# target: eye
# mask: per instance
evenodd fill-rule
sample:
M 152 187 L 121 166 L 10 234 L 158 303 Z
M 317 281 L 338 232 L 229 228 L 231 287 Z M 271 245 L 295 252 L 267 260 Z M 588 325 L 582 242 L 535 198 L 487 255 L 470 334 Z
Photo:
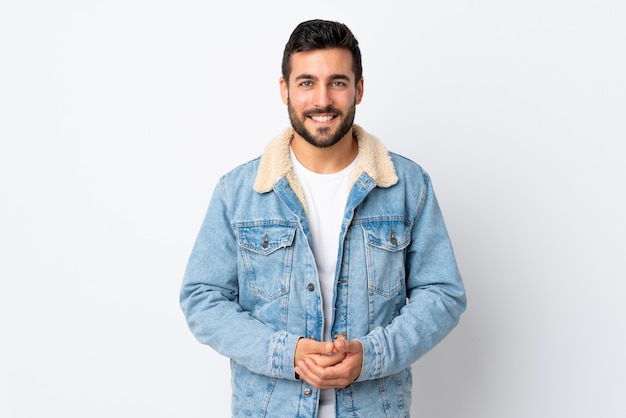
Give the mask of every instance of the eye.
M 341 88 L 346 87 L 346 83 L 342 81 L 333 81 L 331 84 L 332 87 L 337 87 Z
M 314 84 L 312 82 L 307 80 L 308 81 L 302 81 L 300 84 L 300 86 L 305 87 L 310 87 Z

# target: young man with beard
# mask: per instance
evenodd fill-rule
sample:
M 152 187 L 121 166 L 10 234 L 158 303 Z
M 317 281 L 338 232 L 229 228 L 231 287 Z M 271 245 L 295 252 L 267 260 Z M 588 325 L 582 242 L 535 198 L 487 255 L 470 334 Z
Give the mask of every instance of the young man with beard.
M 364 90 L 359 45 L 349 28 L 338 22 L 314 20 L 301 23 L 294 30 L 284 50 L 280 88 L 282 99 L 287 106 L 292 126 L 268 144 L 263 155 L 230 171 L 219 180 L 188 263 L 181 290 L 181 305 L 194 337 L 232 360 L 232 416 L 272 417 L 408 417 L 411 404 L 411 364 L 437 344 L 455 327 L 466 305 L 464 289 L 444 222 L 427 173 L 411 160 L 387 151 L 379 140 L 352 122 Z

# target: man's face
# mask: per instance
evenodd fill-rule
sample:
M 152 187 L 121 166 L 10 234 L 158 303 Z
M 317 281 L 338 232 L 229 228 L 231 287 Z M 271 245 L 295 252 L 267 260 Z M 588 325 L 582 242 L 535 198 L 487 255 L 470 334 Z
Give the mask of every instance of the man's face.
M 355 76 L 352 69 L 352 56 L 349 50 L 341 48 L 333 48 L 296 53 L 291 56 L 291 72 L 288 84 L 282 77 L 280 81 L 282 101 L 288 106 L 289 116 L 295 132 L 309 143 L 318 147 L 329 147 L 337 143 L 350 132 L 354 119 L 356 105 L 361 102 L 363 91 L 363 79 L 355 83 Z

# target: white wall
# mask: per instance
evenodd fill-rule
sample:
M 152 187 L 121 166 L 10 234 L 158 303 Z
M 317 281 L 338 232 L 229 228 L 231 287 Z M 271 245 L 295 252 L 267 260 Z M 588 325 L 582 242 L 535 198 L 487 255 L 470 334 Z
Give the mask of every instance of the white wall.
M 357 110 L 357 122 L 382 139 L 389 148 L 419 161 L 433 178 L 466 283 L 469 307 L 456 331 L 415 365 L 415 417 L 519 418 L 558 417 L 626 417 L 625 224 L 626 54 L 626 4 L 619 0 L 566 0 L 411 2 L 324 1 L 310 2 L 98 1 L 0 1 L 0 417 L 220 417 L 229 415 L 229 373 L 227 360 L 193 340 L 176 301 L 184 266 L 218 175 L 260 153 L 267 141 L 289 123 L 277 89 L 281 54 L 289 33 L 299 21 L 317 17 L 340 20 L 352 27 L 363 47 L 366 84 L 365 99 Z

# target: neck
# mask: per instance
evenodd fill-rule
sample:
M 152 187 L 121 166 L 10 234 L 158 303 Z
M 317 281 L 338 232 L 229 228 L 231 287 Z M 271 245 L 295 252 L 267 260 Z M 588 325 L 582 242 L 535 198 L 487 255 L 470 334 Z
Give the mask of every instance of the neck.
M 332 146 L 323 148 L 317 147 L 311 144 L 295 133 L 291 145 L 293 152 L 300 163 L 309 170 L 321 174 L 331 174 L 340 171 L 353 162 L 358 153 L 358 145 L 352 134 L 351 129 L 341 140 Z

